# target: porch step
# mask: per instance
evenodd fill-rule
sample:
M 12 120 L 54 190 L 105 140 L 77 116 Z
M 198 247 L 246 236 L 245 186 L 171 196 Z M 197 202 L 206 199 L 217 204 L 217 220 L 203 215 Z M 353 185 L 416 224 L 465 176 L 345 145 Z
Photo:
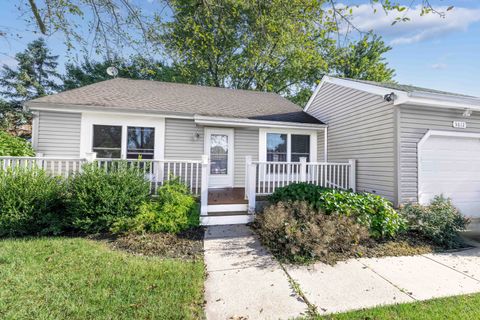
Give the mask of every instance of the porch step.
M 233 212 L 246 211 L 248 210 L 248 206 L 247 204 L 239 203 L 241 204 L 236 203 L 238 204 L 222 204 L 208 205 L 207 208 L 207 213 L 224 212 Z
M 214 225 L 225 225 L 242 224 L 246 224 L 253 221 L 253 215 L 247 214 L 247 212 L 233 212 L 218 212 L 206 215 L 200 215 L 200 221 L 201 225 L 207 226 Z

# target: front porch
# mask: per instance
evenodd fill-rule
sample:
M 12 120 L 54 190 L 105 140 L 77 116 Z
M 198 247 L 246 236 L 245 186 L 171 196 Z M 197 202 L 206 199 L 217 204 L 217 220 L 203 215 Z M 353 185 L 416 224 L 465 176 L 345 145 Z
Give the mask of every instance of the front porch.
M 22 157 L 0 157 L 0 170 L 15 166 L 28 167 L 36 166 L 42 168 L 50 174 L 67 177 L 81 171 L 83 163 L 94 162 L 106 170 L 122 163 L 142 170 L 145 177 L 150 183 L 152 194 L 156 194 L 158 187 L 168 180 L 176 179 L 188 186 L 191 193 L 199 197 L 200 203 L 200 219 L 202 225 L 244 224 L 252 221 L 259 197 L 264 197 L 273 193 L 277 189 L 293 183 L 305 182 L 321 186 L 355 191 L 355 175 L 356 164 L 354 160 L 342 163 L 308 162 L 305 157 L 301 157 L 299 162 L 252 161 L 252 157 L 247 156 L 245 160 L 246 165 L 244 187 L 231 187 L 213 188 L 210 183 L 211 175 L 211 162 L 207 155 L 203 155 L 201 160 L 144 160 L 96 159 L 96 153 L 88 153 L 87 157 L 83 158 Z

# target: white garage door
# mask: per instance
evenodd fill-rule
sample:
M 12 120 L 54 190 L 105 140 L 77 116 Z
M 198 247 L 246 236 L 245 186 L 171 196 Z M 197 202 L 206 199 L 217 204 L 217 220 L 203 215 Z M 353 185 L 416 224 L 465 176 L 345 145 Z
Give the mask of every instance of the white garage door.
M 453 203 L 459 208 L 462 213 L 468 216 L 480 217 L 480 140 L 478 137 L 435 135 L 432 134 L 419 145 L 419 200 L 421 204 L 426 204 L 436 195 L 442 194 L 452 199 Z

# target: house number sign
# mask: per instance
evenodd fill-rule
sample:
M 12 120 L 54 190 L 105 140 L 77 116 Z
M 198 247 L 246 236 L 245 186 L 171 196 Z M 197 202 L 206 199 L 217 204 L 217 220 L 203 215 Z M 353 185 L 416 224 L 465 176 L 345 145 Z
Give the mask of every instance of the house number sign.
M 466 122 L 462 121 L 453 121 L 452 124 L 453 127 L 456 128 L 465 129 L 467 126 Z

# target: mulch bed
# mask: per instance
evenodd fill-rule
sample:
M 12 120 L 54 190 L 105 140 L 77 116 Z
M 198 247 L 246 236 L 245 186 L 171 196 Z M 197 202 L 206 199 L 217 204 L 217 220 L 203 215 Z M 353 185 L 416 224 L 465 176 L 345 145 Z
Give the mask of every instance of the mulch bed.
M 163 258 L 173 258 L 195 260 L 203 257 L 203 246 L 204 228 L 199 227 L 187 230 L 177 234 L 160 233 L 148 234 L 132 234 L 116 237 L 107 236 L 101 237 L 97 237 L 96 240 L 105 241 L 108 245 L 114 249 L 128 252 L 132 254 L 144 256 L 155 256 Z

